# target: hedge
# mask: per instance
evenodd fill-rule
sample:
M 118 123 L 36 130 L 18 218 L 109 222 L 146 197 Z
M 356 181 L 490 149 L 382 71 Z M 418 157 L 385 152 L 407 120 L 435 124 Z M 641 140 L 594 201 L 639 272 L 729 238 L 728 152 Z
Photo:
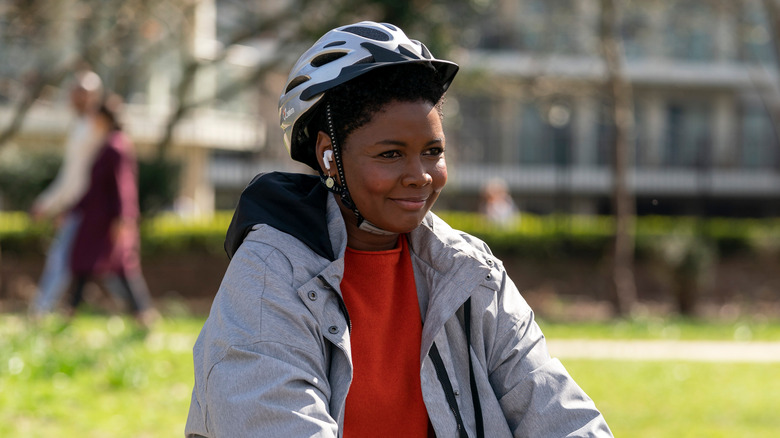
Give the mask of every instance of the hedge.
M 226 231 L 232 216 L 232 212 L 217 212 L 212 218 L 195 220 L 183 218 L 171 213 L 162 213 L 142 220 L 141 227 L 142 248 L 144 255 L 179 253 L 190 252 L 223 253 L 223 243 Z M 4 255 L 11 254 L 19 255 L 40 253 L 45 251 L 55 233 L 52 222 L 33 222 L 26 212 L 0 212 L 0 249 Z
M 523 214 L 520 218 L 504 227 L 492 225 L 476 213 L 443 212 L 439 215 L 455 228 L 468 232 L 484 240 L 495 253 L 537 257 L 589 257 L 605 255 L 610 247 L 613 239 L 614 219 L 609 216 L 595 216 L 563 215 L 542 216 Z M 634 230 L 636 241 L 636 255 L 641 258 L 656 254 L 671 242 L 686 242 L 690 244 L 711 245 L 717 253 L 726 256 L 738 253 L 749 252 L 777 253 L 780 249 L 780 218 L 762 219 L 708 218 L 655 216 L 643 216 L 636 219 Z
M 607 254 L 612 240 L 613 218 L 604 216 L 539 216 L 526 213 L 504 226 L 493 225 L 477 213 L 446 211 L 437 213 L 454 228 L 462 230 L 484 240 L 496 254 L 541 258 L 576 257 L 601 257 Z M 706 245 L 722 256 L 743 252 L 780 253 L 780 219 L 742 219 L 645 216 L 637 218 L 635 228 L 637 257 L 646 257 L 667 249 L 671 245 Z M 144 255 L 188 252 L 223 253 L 223 240 L 233 212 L 221 211 L 208 220 L 188 220 L 171 213 L 159 214 L 143 220 L 141 230 Z M 5 255 L 44 252 L 54 232 L 50 223 L 32 223 L 25 212 L 0 212 L 0 247 Z
M 0 150 L 0 196 L 6 209 L 26 210 L 30 208 L 34 200 L 53 180 L 61 164 L 61 154 L 54 149 L 41 151 L 28 151 L 17 146 L 11 145 Z M 142 212 L 146 214 L 155 214 L 166 206 L 172 204 L 178 190 L 178 183 L 181 167 L 179 163 L 165 159 L 160 160 L 152 159 L 138 159 L 138 186 L 139 204 Z

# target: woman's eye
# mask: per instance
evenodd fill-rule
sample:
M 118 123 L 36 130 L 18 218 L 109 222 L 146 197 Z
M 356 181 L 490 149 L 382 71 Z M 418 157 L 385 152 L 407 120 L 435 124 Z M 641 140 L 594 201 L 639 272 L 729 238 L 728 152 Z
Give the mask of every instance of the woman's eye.
M 398 151 L 392 150 L 394 151 L 389 151 L 381 153 L 380 156 L 384 158 L 395 158 L 400 157 L 400 153 Z
M 425 155 L 434 156 L 438 156 L 443 154 L 444 152 L 444 148 L 440 147 L 434 147 L 429 149 L 424 152 Z

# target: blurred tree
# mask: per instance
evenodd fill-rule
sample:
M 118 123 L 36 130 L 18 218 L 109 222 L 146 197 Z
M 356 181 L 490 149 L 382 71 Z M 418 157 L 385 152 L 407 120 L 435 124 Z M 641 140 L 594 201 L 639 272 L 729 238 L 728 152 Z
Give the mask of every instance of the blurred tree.
M 103 76 L 108 88 L 129 100 L 149 79 L 151 71 L 175 60 L 178 66 L 171 76 L 175 78 L 171 99 L 173 107 L 158 143 L 158 159 L 165 157 L 176 125 L 192 110 L 235 98 L 239 93 L 258 84 L 266 74 L 282 65 L 294 54 L 329 29 L 348 22 L 366 19 L 391 22 L 404 28 L 411 34 L 430 43 L 437 54 L 452 44 L 458 31 L 458 25 L 476 5 L 486 1 L 464 0 L 416 0 L 404 2 L 385 0 L 337 0 L 325 3 L 311 0 L 242 1 L 232 0 L 13 0 L 0 3 L 0 45 L 4 59 L 13 61 L 0 68 L 0 106 L 5 101 L 14 104 L 12 116 L 7 126 L 0 126 L 0 149 L 18 132 L 30 107 L 49 90 L 61 83 L 68 74 L 84 63 L 90 65 Z M 272 54 L 263 58 L 246 74 L 221 83 L 211 94 L 198 90 L 198 73 L 208 68 L 216 68 L 225 63 L 232 49 L 238 44 L 249 44 L 261 37 L 276 39 Z M 213 13 L 225 5 L 234 10 L 235 21 L 223 25 L 219 36 L 208 30 L 214 23 Z
M 613 164 L 613 209 L 615 220 L 615 232 L 612 260 L 612 276 L 613 304 L 618 316 L 628 316 L 636 301 L 636 288 L 633 271 L 634 237 L 635 201 L 628 184 L 628 171 L 631 160 L 634 137 L 634 104 L 631 86 L 625 74 L 623 48 L 618 30 L 620 21 L 620 0 L 601 0 L 600 34 L 602 55 L 606 69 L 607 84 L 607 96 L 610 102 L 614 133 L 612 137 Z

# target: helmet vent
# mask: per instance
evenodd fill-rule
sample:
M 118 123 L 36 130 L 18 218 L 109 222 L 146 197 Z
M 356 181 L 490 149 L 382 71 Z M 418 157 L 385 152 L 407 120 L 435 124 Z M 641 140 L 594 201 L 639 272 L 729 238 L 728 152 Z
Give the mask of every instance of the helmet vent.
M 419 43 L 422 55 L 425 59 L 433 59 L 433 56 L 428 49 L 424 44 L 419 42 L 420 41 L 416 41 L 414 42 Z
M 379 41 L 388 41 L 392 38 L 388 34 L 378 30 L 371 28 L 359 26 L 353 26 L 341 30 L 361 36 L 365 38 L 374 40 Z
M 291 90 L 300 85 L 310 80 L 310 76 L 299 76 L 295 78 L 294 78 L 288 85 L 285 91 L 285 93 L 289 93 L 290 91 Z
M 346 41 L 335 41 L 325 45 L 324 48 L 328 48 L 336 46 L 338 46 L 346 44 Z
M 399 52 L 404 55 L 410 58 L 415 59 L 415 58 L 419 59 L 419 55 L 415 53 L 413 49 L 406 45 L 401 44 L 398 47 Z
M 369 64 L 375 62 L 375 60 L 373 56 L 369 56 L 364 58 L 363 58 L 355 62 L 353 65 L 364 64 Z
M 310 64 L 314 67 L 320 67 L 331 62 L 336 60 L 346 55 L 346 52 L 331 52 L 329 53 L 325 53 L 318 56 L 313 59 Z
M 393 31 L 398 31 L 398 29 L 394 26 L 392 24 L 386 23 L 381 23 L 381 25 Z

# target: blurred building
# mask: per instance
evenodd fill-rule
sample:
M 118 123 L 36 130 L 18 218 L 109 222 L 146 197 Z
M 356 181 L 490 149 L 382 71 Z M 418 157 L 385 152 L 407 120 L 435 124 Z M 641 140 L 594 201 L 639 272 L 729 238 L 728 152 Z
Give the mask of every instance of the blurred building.
M 775 119 L 780 112 L 780 78 L 769 19 L 761 0 L 639 0 L 619 2 L 626 7 L 621 30 L 626 57 L 625 70 L 634 92 L 636 125 L 631 183 L 640 214 L 699 214 L 759 216 L 780 214 L 780 150 Z M 605 69 L 600 53 L 598 0 L 468 0 L 480 11 L 461 32 L 451 57 L 463 66 L 445 106 L 450 181 L 440 201 L 439 207 L 476 210 L 481 186 L 490 179 L 503 178 L 521 210 L 540 212 L 608 213 L 611 189 L 611 128 L 604 90 Z M 198 211 L 232 208 L 242 188 L 257 172 L 271 170 L 306 171 L 288 159 L 277 124 L 277 97 L 293 59 L 281 59 L 258 86 L 236 99 L 217 101 L 188 114 L 175 130 L 172 155 L 183 159 L 182 194 Z M 205 96 L 281 52 L 294 57 L 299 49 L 278 50 L 276 33 L 264 34 L 232 44 L 236 24 L 248 20 L 247 8 L 283 8 L 287 0 L 251 3 L 222 0 L 199 0 L 182 30 L 183 42 L 149 70 L 148 76 L 138 77 L 128 105 L 129 127 L 135 141 L 148 150 L 161 135 L 175 105 L 172 101 L 186 52 L 203 61 L 226 53 L 218 68 L 204 69 L 198 72 L 194 94 Z M 65 98 L 35 104 L 16 142 L 53 144 L 66 128 Z M 82 31 L 66 18 L 79 12 L 70 5 L 78 0 L 62 0 L 50 13 L 55 19 L 47 32 L 60 43 L 49 50 L 68 51 Z M 0 46 L 0 76 L 0 127 L 10 119 L 12 100 L 3 100 L 3 78 L 14 76 L 8 71 L 20 68 L 33 43 Z
M 640 214 L 696 214 L 730 216 L 780 215 L 780 150 L 775 119 L 780 112 L 780 79 L 769 20 L 760 0 L 717 1 L 713 0 L 641 0 L 619 3 L 625 6 L 621 31 L 625 53 L 625 71 L 634 91 L 636 128 L 630 180 Z M 463 32 L 452 57 L 463 67 L 446 105 L 450 181 L 438 207 L 476 210 L 480 188 L 490 179 L 503 178 L 521 209 L 543 213 L 558 211 L 592 214 L 610 212 L 612 124 L 608 117 L 605 94 L 605 69 L 600 52 L 600 8 L 598 0 L 500 0 L 476 2 L 483 10 Z M 265 112 L 269 125 L 268 147 L 249 161 L 225 152 L 212 161 L 212 174 L 219 193 L 230 199 L 257 170 L 290 169 L 276 124 L 275 107 Z M 277 96 L 270 92 L 264 98 L 270 109 Z
M 618 3 L 624 6 L 621 33 L 625 50 L 625 71 L 634 91 L 636 127 L 631 181 L 639 214 L 691 214 L 764 216 L 780 214 L 780 148 L 777 135 L 780 79 L 768 14 L 760 0 L 721 1 L 705 0 L 665 1 L 642 0 Z M 458 79 L 454 122 L 447 141 L 454 144 L 450 185 L 467 200 L 486 179 L 503 177 L 522 209 L 543 212 L 559 210 L 589 213 L 608 213 L 611 188 L 611 123 L 605 115 L 604 68 L 600 53 L 600 9 L 598 0 L 499 0 L 477 26 L 464 32 L 464 49 L 459 60 L 466 73 Z

